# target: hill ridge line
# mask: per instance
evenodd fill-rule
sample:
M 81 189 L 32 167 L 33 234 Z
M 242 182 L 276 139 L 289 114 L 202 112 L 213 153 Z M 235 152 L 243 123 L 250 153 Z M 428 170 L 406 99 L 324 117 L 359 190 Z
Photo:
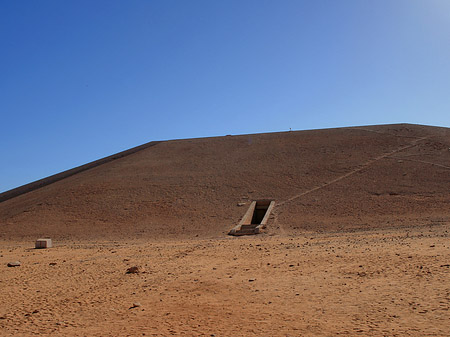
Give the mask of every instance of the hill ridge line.
M 67 178 L 77 174 L 110 162 L 120 159 L 156 145 L 164 141 L 152 141 L 117 153 L 79 166 L 41 179 L 18 187 L 4 192 L 0 194 L 0 203 L 16 197 L 36 190 Z

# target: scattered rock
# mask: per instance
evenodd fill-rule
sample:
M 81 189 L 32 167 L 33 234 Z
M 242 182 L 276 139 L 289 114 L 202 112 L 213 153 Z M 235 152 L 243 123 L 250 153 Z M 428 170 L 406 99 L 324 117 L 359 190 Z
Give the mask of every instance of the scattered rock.
M 253 282 L 257 279 L 250 279 L 247 281 L 252 282 Z
M 245 205 L 247 203 L 243 202 L 239 202 L 238 204 L 237 202 L 237 206 L 241 207 Z
M 140 302 L 134 302 L 130 308 L 128 309 L 138 308 L 136 307 L 141 307 L 141 306 Z
M 9 267 L 16 267 L 21 266 L 21 263 L 18 261 L 13 261 L 15 262 L 10 262 L 6 265 Z
M 54 266 L 58 264 L 56 262 L 52 262 L 48 264 L 51 266 Z
M 126 272 L 128 274 L 136 274 L 140 273 L 141 270 L 140 269 L 138 266 L 134 266 L 129 268 L 128 268 Z

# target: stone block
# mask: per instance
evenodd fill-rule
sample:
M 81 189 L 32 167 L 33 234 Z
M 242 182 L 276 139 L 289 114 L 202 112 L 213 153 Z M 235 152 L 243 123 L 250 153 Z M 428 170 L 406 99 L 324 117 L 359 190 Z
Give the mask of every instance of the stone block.
M 35 247 L 36 249 L 45 248 L 51 248 L 52 246 L 52 240 L 50 239 L 37 239 L 35 243 Z

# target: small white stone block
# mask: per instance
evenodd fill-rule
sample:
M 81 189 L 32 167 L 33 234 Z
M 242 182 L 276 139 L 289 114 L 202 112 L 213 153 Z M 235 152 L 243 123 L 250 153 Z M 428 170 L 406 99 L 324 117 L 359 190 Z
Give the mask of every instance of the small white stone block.
M 36 249 L 43 248 L 51 248 L 52 246 L 52 240 L 50 239 L 37 239 L 35 243 L 35 247 Z

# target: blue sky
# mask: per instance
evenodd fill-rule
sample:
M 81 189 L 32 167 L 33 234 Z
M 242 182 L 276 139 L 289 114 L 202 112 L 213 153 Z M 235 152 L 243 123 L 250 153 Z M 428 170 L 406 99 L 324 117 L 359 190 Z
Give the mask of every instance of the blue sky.
M 253 0 L 193 1 L 178 0 L 142 1 L 23 0 L 0 1 L 0 192 L 152 140 L 280 131 L 406 122 L 450 127 L 450 0 L 343 0 L 277 1 Z

